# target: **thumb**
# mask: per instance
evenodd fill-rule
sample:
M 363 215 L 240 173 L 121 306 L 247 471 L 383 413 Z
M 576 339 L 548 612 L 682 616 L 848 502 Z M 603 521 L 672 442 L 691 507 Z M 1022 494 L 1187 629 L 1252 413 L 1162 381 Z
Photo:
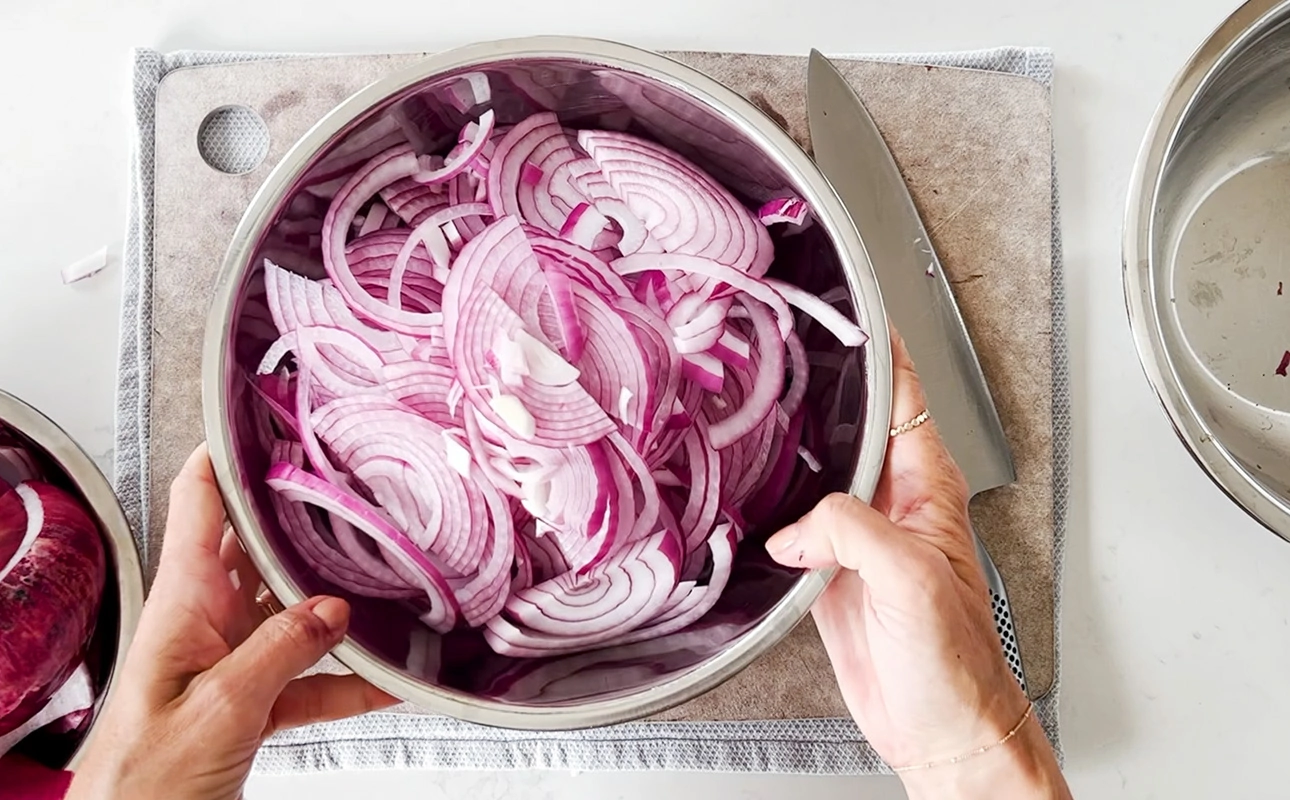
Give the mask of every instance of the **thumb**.
M 348 604 L 340 598 L 322 596 L 311 598 L 269 618 L 254 631 L 249 638 L 212 668 L 208 674 L 213 684 L 229 694 L 233 707 L 262 710 L 267 714 L 288 683 L 315 664 L 341 640 L 348 626 L 350 611 Z
M 766 548 L 773 559 L 786 566 L 811 569 L 827 569 L 837 567 L 853 570 L 876 592 L 901 591 L 919 587 L 928 565 L 926 546 L 869 505 L 850 495 L 835 493 L 826 497 L 803 518 L 778 532 L 767 541 Z

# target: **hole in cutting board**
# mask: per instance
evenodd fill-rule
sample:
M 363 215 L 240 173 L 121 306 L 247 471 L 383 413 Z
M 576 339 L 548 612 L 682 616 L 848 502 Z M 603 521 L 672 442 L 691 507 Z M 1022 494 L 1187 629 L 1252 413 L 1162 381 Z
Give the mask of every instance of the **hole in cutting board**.
M 215 170 L 228 174 L 240 175 L 252 171 L 264 161 L 267 155 L 270 141 L 268 129 L 264 121 L 256 111 L 244 105 L 228 105 L 215 109 L 206 116 L 199 127 L 197 137 L 198 150 L 204 161 Z

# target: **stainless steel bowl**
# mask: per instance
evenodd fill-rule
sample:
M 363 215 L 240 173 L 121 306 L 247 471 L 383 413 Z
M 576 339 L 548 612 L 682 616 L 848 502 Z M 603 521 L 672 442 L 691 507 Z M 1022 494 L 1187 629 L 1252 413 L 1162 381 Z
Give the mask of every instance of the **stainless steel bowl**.
M 62 487 L 78 492 L 104 535 L 109 559 L 106 588 L 94 637 L 101 654 L 97 670 L 93 670 L 100 709 L 112 692 L 116 675 L 123 663 L 141 614 L 144 600 L 143 573 L 129 526 L 111 486 L 88 455 L 56 424 L 31 406 L 4 391 L 0 391 L 0 425 L 25 439 L 62 471 Z M 73 770 L 95 730 L 96 718 L 72 755 L 68 768 Z
M 1290 161 L 1290 2 L 1252 0 L 1240 8 L 1205 42 L 1176 79 L 1147 133 L 1132 183 L 1125 230 L 1124 261 L 1126 299 L 1142 363 L 1183 442 L 1214 481 L 1245 510 L 1282 537 L 1290 540 L 1290 380 L 1281 359 L 1290 357 Z
M 741 96 L 704 75 L 665 57 L 615 43 L 572 38 L 534 38 L 480 44 L 441 54 L 382 79 L 348 99 L 308 132 L 287 154 L 252 201 L 228 250 L 207 325 L 203 365 L 204 419 L 216 472 L 232 520 L 271 590 L 288 605 L 316 593 L 337 591 L 305 568 L 266 509 L 265 455 L 246 431 L 245 376 L 268 346 L 262 318 L 252 319 L 261 287 L 266 235 L 322 158 L 348 137 L 389 113 L 414 126 L 441 125 L 432 134 L 455 132 L 465 118 L 452 104 L 449 88 L 471 73 L 488 80 L 499 122 L 512 122 L 536 110 L 553 110 L 571 125 L 590 118 L 604 125 L 626 125 L 681 150 L 751 202 L 787 189 L 808 200 L 819 222 L 794 245 L 800 255 L 789 278 L 817 291 L 843 285 L 849 288 L 862 326 L 876 334 L 838 384 L 848 386 L 841 423 L 854 424 L 859 435 L 839 444 L 830 455 L 824 489 L 848 490 L 866 499 L 872 495 L 883 460 L 890 413 L 890 353 L 878 288 L 856 229 L 822 174 L 785 132 Z M 430 710 L 477 723 L 525 729 L 570 729 L 628 721 L 674 706 L 723 682 L 777 643 L 804 616 L 831 576 L 772 567 L 754 543 L 742 547 L 735 577 L 718 607 L 692 629 L 642 645 L 539 661 L 519 661 L 493 655 L 475 634 L 439 636 L 426 630 L 411 613 L 392 603 L 356 598 L 350 634 L 334 653 L 340 661 L 384 690 Z

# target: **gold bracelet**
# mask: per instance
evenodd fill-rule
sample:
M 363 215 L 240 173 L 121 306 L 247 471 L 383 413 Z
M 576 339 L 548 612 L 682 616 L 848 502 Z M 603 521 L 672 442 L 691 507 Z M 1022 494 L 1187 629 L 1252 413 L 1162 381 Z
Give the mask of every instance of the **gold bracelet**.
M 942 761 L 937 761 L 892 768 L 892 772 L 896 774 L 953 765 L 981 755 L 1006 744 L 1016 736 L 1032 715 L 1034 708 L 1033 702 L 1028 707 L 1018 723 L 1004 736 L 996 742 L 976 749 L 968 753 Z

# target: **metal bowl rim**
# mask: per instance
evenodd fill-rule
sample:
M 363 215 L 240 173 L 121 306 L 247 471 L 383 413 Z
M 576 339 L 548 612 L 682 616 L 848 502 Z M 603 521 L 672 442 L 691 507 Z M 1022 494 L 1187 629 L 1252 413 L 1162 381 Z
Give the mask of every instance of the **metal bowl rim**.
M 100 710 L 110 700 L 142 613 L 145 592 L 143 571 L 131 530 L 120 503 L 107 479 L 81 447 L 54 421 L 18 397 L 0 390 L 0 421 L 38 445 L 66 474 L 86 499 L 105 534 L 112 558 L 119 601 L 116 648 L 102 695 L 96 704 Z M 78 745 L 66 768 L 74 771 L 98 727 L 96 717 L 87 734 Z
M 1195 407 L 1181 381 L 1171 357 L 1164 344 L 1160 313 L 1155 301 L 1156 270 L 1152 262 L 1152 242 L 1154 238 L 1154 211 L 1168 156 L 1181 132 L 1181 124 L 1215 75 L 1271 24 L 1290 17 L 1290 0 L 1250 0 L 1230 15 L 1193 55 L 1170 86 L 1145 135 L 1130 184 L 1123 237 L 1123 272 L 1126 306 L 1140 362 L 1181 441 L 1209 477 L 1241 508 L 1278 536 L 1290 540 L 1290 503 L 1271 492 L 1220 443 Z
M 886 319 L 877 282 L 858 231 L 826 178 L 792 138 L 742 96 L 699 71 L 665 56 L 615 42 L 577 37 L 544 36 L 479 43 L 440 53 L 379 79 L 338 105 L 293 145 L 257 191 L 236 230 L 224 260 L 207 321 L 202 364 L 203 414 L 214 470 L 230 517 L 270 590 L 287 606 L 306 598 L 279 569 L 234 472 L 225 398 L 225 364 L 237 284 L 280 197 L 293 185 L 315 154 L 358 117 L 390 98 L 440 73 L 530 59 L 566 59 L 638 74 L 665 83 L 723 116 L 789 175 L 798 180 L 835 246 L 861 317 L 877 329 Z M 385 664 L 348 638 L 332 652 L 342 663 L 383 690 L 435 712 L 474 723 L 527 730 L 568 730 L 630 721 L 671 708 L 708 691 L 734 675 L 781 640 L 800 622 L 831 579 L 832 571 L 805 573 L 764 619 L 726 650 L 660 685 L 621 696 L 561 706 L 512 705 L 416 682 Z M 879 328 L 866 347 L 866 416 L 860 454 L 849 491 L 867 501 L 873 495 L 884 459 L 890 416 L 892 366 L 889 340 Z

